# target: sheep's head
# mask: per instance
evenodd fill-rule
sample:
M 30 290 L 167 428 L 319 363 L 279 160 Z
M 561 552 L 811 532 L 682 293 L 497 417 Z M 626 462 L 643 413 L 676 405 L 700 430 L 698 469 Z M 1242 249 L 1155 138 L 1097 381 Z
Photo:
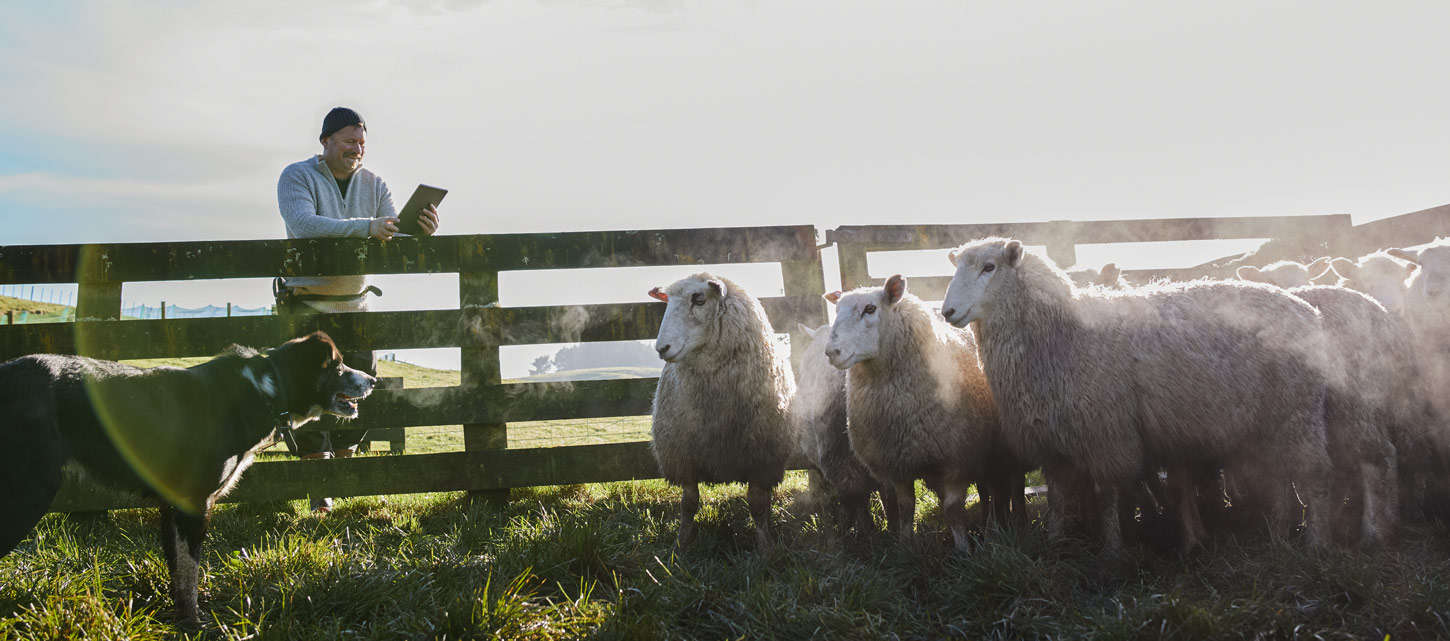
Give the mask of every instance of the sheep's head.
M 1400 314 L 1404 311 L 1406 292 L 1406 282 L 1418 268 L 1417 264 L 1403 262 L 1382 251 L 1360 257 L 1357 262 L 1344 258 L 1336 258 L 1331 261 L 1332 268 L 1341 278 L 1340 285 L 1367 294 L 1379 302 L 1392 313 Z
M 1084 288 L 1101 284 L 1102 275 L 1098 270 L 1090 267 L 1073 269 L 1067 272 L 1074 285 L 1079 288 Z
M 1088 267 L 1074 269 L 1066 272 L 1076 288 L 1085 288 L 1095 286 L 1110 289 L 1122 289 L 1128 285 L 1122 277 L 1121 269 L 1114 263 L 1107 263 L 1100 270 Z
M 890 277 L 884 287 L 858 289 L 843 295 L 838 292 L 826 296 L 827 300 L 837 304 L 837 315 L 825 347 L 825 352 L 832 365 L 843 370 L 876 357 L 881 348 L 881 332 L 883 324 L 888 324 L 894 307 L 906 293 L 906 279 L 898 274 Z
M 1408 283 L 1408 287 L 1414 295 L 1423 297 L 1424 302 L 1440 305 L 1450 304 L 1450 239 L 1440 239 L 1417 251 L 1398 249 L 1392 249 L 1385 251 L 1388 255 L 1419 265 L 1418 271 Z
M 1306 265 L 1293 261 L 1278 261 L 1262 268 L 1250 266 L 1241 266 L 1235 272 L 1238 278 L 1246 281 L 1266 283 L 1286 289 L 1311 285 L 1313 280 L 1323 275 L 1330 267 L 1329 258 L 1325 257 Z
M 721 314 L 722 302 L 729 292 L 729 287 L 725 281 L 706 274 L 698 274 L 677 281 L 662 291 L 657 287 L 651 290 L 650 296 L 668 303 L 655 346 L 660 358 L 667 362 L 678 362 L 713 338 L 715 323 L 711 322 Z
M 957 267 L 942 304 L 942 313 L 947 322 L 958 327 L 964 327 L 974 321 L 985 318 L 992 310 L 994 296 L 999 288 L 994 286 L 1002 277 L 1004 273 L 1018 268 L 1026 252 L 1020 241 L 995 238 L 975 241 L 966 244 L 949 254 L 949 260 Z

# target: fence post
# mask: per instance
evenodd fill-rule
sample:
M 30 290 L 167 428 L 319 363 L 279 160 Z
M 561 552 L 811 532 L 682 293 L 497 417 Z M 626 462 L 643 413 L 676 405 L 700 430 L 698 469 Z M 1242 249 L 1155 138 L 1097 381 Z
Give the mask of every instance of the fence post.
M 465 310 L 496 306 L 499 299 L 498 272 L 481 259 L 484 247 L 464 244 L 462 253 L 469 255 L 461 262 L 459 276 L 459 294 L 460 308 Z M 460 385 L 481 396 L 484 388 L 501 384 L 500 350 L 495 340 L 488 346 L 461 346 Z M 464 451 L 502 450 L 508 447 L 507 423 L 463 424 Z M 499 509 L 507 506 L 510 496 L 509 489 L 469 491 L 470 499 L 479 500 Z
M 799 371 L 802 352 L 800 348 L 807 339 L 797 325 L 798 321 L 811 325 L 824 323 L 828 317 L 825 301 L 822 297 L 825 292 L 823 267 L 821 263 L 820 252 L 814 245 L 814 228 L 808 238 L 803 241 L 811 243 L 813 258 L 809 260 L 781 261 L 785 297 L 792 298 L 798 297 L 805 299 L 807 307 L 794 309 L 793 320 L 797 322 L 788 322 L 785 327 L 776 326 L 791 336 L 791 361 L 795 370 Z

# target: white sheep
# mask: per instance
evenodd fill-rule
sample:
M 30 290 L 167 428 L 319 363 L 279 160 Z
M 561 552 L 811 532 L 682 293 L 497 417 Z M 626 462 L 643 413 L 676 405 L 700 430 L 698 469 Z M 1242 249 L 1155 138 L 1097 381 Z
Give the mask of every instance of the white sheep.
M 1027 468 L 997 446 L 999 440 L 997 411 L 977 357 L 977 347 L 972 331 L 950 328 L 916 296 L 908 293 L 906 278 L 893 274 L 883 287 L 863 288 L 844 294 L 837 292 L 826 295 L 838 308 L 825 353 L 832 365 L 846 371 L 850 441 L 852 449 L 877 479 L 895 488 L 898 513 L 898 532 L 904 536 L 913 532 L 915 505 L 914 480 L 923 479 L 942 488 L 942 510 L 958 548 L 967 547 L 965 500 L 969 486 L 976 482 L 982 496 L 988 496 L 1015 474 L 1019 485 Z M 1019 489 L 1016 497 L 1020 515 L 1025 502 Z M 999 495 L 996 509 L 1000 514 L 1006 506 Z
M 1262 267 L 1248 266 L 1239 266 L 1234 273 L 1242 280 L 1272 284 L 1286 289 L 1296 287 L 1310 286 L 1319 282 L 1331 269 L 1330 258 L 1322 257 L 1306 265 L 1295 261 L 1281 260 Z
M 886 510 L 889 528 L 895 530 L 895 494 L 885 490 L 851 449 L 847 418 L 846 373 L 831 365 L 824 352 L 831 325 L 816 327 L 799 326 L 808 338 L 799 348 L 797 391 L 790 406 L 806 457 L 819 470 L 841 508 L 842 525 L 855 528 L 859 534 L 873 530 L 870 508 L 870 493 L 880 491 Z
M 1415 406 L 1413 390 L 1419 384 L 1412 338 L 1406 324 L 1368 295 L 1342 287 L 1309 286 L 1311 269 L 1301 264 L 1285 261 L 1261 270 L 1244 266 L 1236 270 L 1241 279 L 1277 285 L 1314 306 L 1321 314 L 1326 337 L 1330 368 L 1325 410 L 1328 451 L 1336 471 L 1335 501 L 1350 493 L 1359 508 L 1359 537 L 1366 542 L 1378 543 L 1391 533 L 1397 519 L 1398 465 L 1396 441 L 1424 430 L 1423 415 Z
M 1426 491 L 1438 495 L 1434 498 L 1441 501 L 1450 490 L 1446 485 L 1447 464 L 1450 460 L 1450 434 L 1446 433 L 1445 419 L 1450 416 L 1450 353 L 1450 239 L 1439 239 L 1417 250 L 1391 249 L 1363 257 L 1353 266 L 1344 261 L 1334 263 L 1336 270 L 1341 270 L 1344 285 L 1390 300 L 1388 307 L 1397 302 L 1413 337 L 1417 385 L 1407 385 L 1406 389 L 1418 395 L 1418 406 L 1424 410 L 1423 429 L 1400 434 L 1402 489 L 1406 495 L 1403 504 L 1412 515 L 1418 515 L 1427 505 Z M 1402 289 L 1395 286 L 1396 277 L 1407 273 Z
M 652 449 L 664 479 L 683 488 L 679 543 L 683 548 L 694 535 L 700 483 L 745 482 L 759 550 L 769 547 L 771 503 L 774 488 L 783 480 L 785 466 L 800 444 L 788 409 L 795 389 L 791 367 L 758 300 L 730 280 L 703 272 L 650 291 L 651 297 L 668 302 L 655 347 L 664 363 L 653 404 Z
M 1403 316 L 1405 310 L 1406 282 L 1418 268 L 1417 263 L 1400 261 L 1384 251 L 1378 251 L 1353 260 L 1345 258 L 1336 258 L 1331 261 L 1332 270 L 1340 277 L 1336 284 L 1365 293 L 1376 299 L 1390 312 Z
M 1094 286 L 1103 287 L 1109 289 L 1123 289 L 1131 285 L 1122 275 L 1121 270 L 1115 263 L 1106 263 L 1101 270 L 1089 267 L 1075 268 L 1066 272 L 1076 287 L 1083 288 Z
M 1326 504 L 1329 465 L 1322 419 L 1328 361 L 1319 314 L 1307 303 L 1276 288 L 1251 283 L 1204 281 L 1156 284 L 1120 292 L 1093 289 L 1075 290 L 1063 272 L 1013 240 L 991 238 L 968 243 L 949 255 L 957 269 L 943 301 L 943 316 L 954 326 L 980 322 L 982 361 L 1001 415 L 1004 440 L 1024 459 L 1041 462 L 1049 484 L 1049 533 L 1060 537 L 1063 519 L 1062 488 L 1080 473 L 1097 487 L 1104 548 L 1113 555 L 1122 547 L 1117 511 L 1119 488 L 1141 478 L 1146 462 L 1177 470 L 1271 455 L 1275 471 L 1294 481 L 1309 508 L 1307 534 L 1311 546 L 1323 546 L 1327 540 Z M 1283 525 L 1286 505 L 1276 504 L 1271 514 Z M 1185 533 L 1202 527 L 1185 522 Z

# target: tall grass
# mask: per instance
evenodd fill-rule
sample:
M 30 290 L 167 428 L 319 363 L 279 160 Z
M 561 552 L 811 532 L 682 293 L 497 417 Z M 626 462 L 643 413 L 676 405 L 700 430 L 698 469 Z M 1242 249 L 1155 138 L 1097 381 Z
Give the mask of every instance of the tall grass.
M 901 543 L 887 536 L 848 538 L 806 507 L 803 476 L 793 472 L 777 494 L 775 547 L 757 554 L 741 486 L 716 486 L 705 492 L 698 537 L 687 551 L 674 549 L 679 490 L 657 481 L 517 490 L 508 509 L 496 510 L 456 493 L 346 499 L 325 519 L 307 513 L 303 502 L 224 505 L 213 516 L 201 584 L 207 638 L 349 639 L 482 638 L 521 639 L 832 639 L 1051 638 L 1153 639 L 1358 638 L 1428 639 L 1450 637 L 1450 547 L 1444 526 L 1407 528 L 1395 548 L 1308 554 L 1296 542 L 1220 537 L 1206 551 L 1186 556 L 1136 546 L 1116 562 L 1104 562 L 1091 542 L 1075 539 L 1049 543 L 1039 526 L 977 528 L 970 553 L 952 550 L 930 495 L 925 495 L 918 537 Z M 0 560 L 0 639 L 42 638 L 157 639 L 175 635 L 153 510 L 127 510 L 97 518 L 50 515 L 17 551 Z

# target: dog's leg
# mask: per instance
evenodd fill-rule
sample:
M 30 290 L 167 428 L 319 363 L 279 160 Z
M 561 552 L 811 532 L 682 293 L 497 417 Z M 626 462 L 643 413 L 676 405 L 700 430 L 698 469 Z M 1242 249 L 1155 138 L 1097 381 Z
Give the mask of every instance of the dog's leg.
M 170 592 L 175 604 L 177 626 L 187 630 L 194 630 L 201 627 L 197 600 L 198 596 L 199 566 L 202 541 L 205 535 L 206 515 L 192 515 L 165 504 L 161 509 L 161 539 L 170 572 L 171 584 Z
M 31 455 L 8 461 L 0 467 L 0 503 L 0 541 L 0 557 L 8 554 L 26 537 L 47 512 L 62 483 L 62 462 L 58 456 L 51 456 L 46 448 L 23 441 L 13 449 L 17 452 L 32 451 Z

